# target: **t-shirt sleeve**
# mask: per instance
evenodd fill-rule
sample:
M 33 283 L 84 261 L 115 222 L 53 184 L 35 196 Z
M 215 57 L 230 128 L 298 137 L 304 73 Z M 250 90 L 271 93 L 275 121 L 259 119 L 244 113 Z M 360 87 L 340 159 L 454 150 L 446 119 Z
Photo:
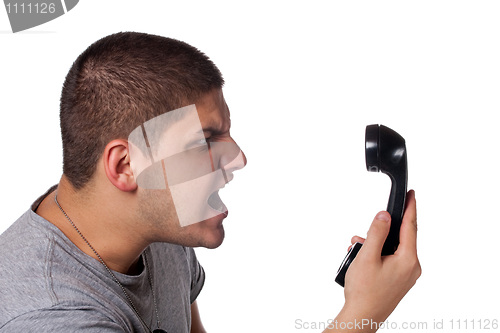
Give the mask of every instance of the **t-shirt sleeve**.
M 26 313 L 11 320 L 0 328 L 0 333 L 15 332 L 51 333 L 56 332 L 82 332 L 96 333 L 100 332 L 107 333 L 122 333 L 128 331 L 115 322 L 91 309 L 76 310 L 50 309 L 45 309 Z
M 195 252 L 193 248 L 186 248 L 187 256 L 189 263 L 191 274 L 191 285 L 190 302 L 193 303 L 196 299 L 200 293 L 203 287 L 205 280 L 205 273 L 203 268 L 197 259 Z

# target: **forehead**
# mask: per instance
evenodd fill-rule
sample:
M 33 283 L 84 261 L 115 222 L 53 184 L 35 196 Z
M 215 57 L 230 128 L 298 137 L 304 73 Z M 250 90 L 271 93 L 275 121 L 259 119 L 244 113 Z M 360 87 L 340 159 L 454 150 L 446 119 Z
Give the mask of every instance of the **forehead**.
M 198 101 L 196 105 L 200 122 L 204 131 L 219 132 L 224 132 L 229 131 L 230 125 L 230 114 L 221 89 L 217 89 L 202 96 Z

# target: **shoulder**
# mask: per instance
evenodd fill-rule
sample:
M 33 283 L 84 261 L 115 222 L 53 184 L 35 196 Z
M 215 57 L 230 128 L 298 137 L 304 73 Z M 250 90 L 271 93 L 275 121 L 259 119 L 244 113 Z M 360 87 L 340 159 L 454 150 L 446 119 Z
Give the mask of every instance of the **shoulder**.
M 0 235 L 0 247 L 2 251 L 0 258 L 0 328 L 8 323 L 29 326 L 26 322 L 42 317 L 52 318 L 60 316 L 67 319 L 79 313 L 90 314 L 100 308 L 100 312 L 103 318 L 117 318 L 113 305 L 109 304 L 115 297 L 113 291 L 103 284 L 98 271 L 91 265 L 85 262 L 85 256 L 77 251 L 67 238 L 54 226 L 30 210 L 14 223 L 4 234 Z
M 27 211 L 8 229 L 0 236 L 0 248 L 2 248 L 2 256 L 0 256 L 0 290 L 0 326 L 10 317 L 14 316 L 40 308 L 52 306 L 55 301 L 54 296 L 50 291 L 49 282 L 48 262 L 47 258 L 50 257 L 53 243 L 49 235 L 37 229 L 32 223 L 30 211 Z

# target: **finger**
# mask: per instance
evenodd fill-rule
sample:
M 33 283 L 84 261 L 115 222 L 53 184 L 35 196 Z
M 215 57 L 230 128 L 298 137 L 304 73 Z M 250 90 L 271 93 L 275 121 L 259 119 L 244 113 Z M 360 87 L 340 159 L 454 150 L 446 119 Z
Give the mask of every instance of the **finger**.
M 363 244 L 365 240 L 364 238 L 357 236 L 353 236 L 351 239 L 351 245 L 348 247 L 347 252 L 349 252 L 352 247 L 355 243 L 359 243 Z
M 365 240 L 366 239 L 359 236 L 353 236 L 351 239 L 351 243 L 352 245 L 356 243 L 356 242 L 363 243 L 364 243 Z
M 406 201 L 407 203 L 405 211 L 402 222 L 400 233 L 400 247 L 403 249 L 414 251 L 416 252 L 417 226 L 417 221 L 416 204 L 415 193 L 413 190 L 409 190 Z
M 383 245 L 386 239 L 389 232 L 390 226 L 390 222 L 391 218 L 389 212 L 383 211 L 377 214 L 371 225 L 362 249 L 363 251 L 368 253 L 375 258 L 381 258 L 381 253 Z

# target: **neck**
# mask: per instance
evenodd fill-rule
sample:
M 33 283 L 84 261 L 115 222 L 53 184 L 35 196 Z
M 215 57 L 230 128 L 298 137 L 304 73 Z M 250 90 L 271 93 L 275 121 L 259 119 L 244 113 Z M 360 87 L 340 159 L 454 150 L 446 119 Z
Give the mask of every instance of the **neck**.
M 56 191 L 45 198 L 36 212 L 57 227 L 82 251 L 94 259 L 99 260 L 98 256 L 94 252 L 76 229 L 77 228 L 110 269 L 125 274 L 135 274 L 139 271 L 138 262 L 141 254 L 150 243 L 142 235 L 141 230 L 137 230 L 131 218 L 134 214 L 130 213 L 133 207 L 127 198 L 127 194 L 121 193 L 117 188 L 98 188 L 75 190 L 64 175 Z M 55 202 L 55 194 L 59 204 L 68 217 L 64 215 Z M 106 198 L 116 198 L 120 198 L 111 202 Z M 71 224 L 70 219 L 76 227 L 76 228 Z

